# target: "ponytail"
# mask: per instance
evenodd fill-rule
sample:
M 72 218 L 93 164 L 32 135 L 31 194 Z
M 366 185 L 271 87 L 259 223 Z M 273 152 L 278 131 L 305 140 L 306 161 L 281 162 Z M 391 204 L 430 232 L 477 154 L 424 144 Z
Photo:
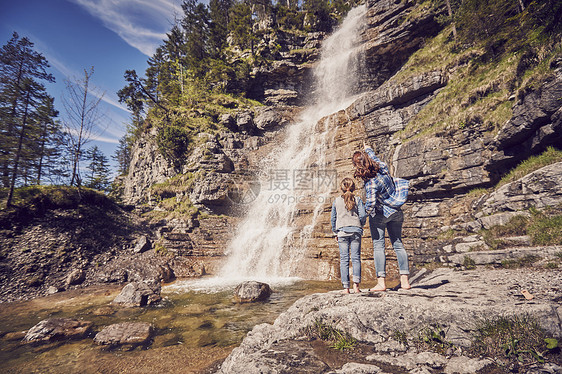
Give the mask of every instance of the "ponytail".
M 354 181 L 350 178 L 344 178 L 341 183 L 341 189 L 342 193 L 341 197 L 343 198 L 345 203 L 346 209 L 350 211 L 354 209 L 356 205 L 356 201 L 353 192 L 355 189 L 355 185 Z

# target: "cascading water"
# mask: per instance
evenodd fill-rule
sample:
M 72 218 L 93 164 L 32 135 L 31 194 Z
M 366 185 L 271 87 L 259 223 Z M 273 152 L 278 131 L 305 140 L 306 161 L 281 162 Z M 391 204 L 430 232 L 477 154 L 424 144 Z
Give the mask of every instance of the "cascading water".
M 302 260 L 306 247 L 304 242 L 311 234 L 315 221 L 331 191 L 336 189 L 339 182 L 329 170 L 323 170 L 321 165 L 326 165 L 325 150 L 333 138 L 324 117 L 347 107 L 353 100 L 352 95 L 356 86 L 356 69 L 360 59 L 357 45 L 359 35 L 365 24 L 366 5 L 361 5 L 351 10 L 339 28 L 323 42 L 320 60 L 314 71 L 315 83 L 314 104 L 305 109 L 299 121 L 291 125 L 287 130 L 285 138 L 259 167 L 261 191 L 248 208 L 245 219 L 241 222 L 226 252 L 227 260 L 215 281 L 207 280 L 207 286 L 200 284 L 190 289 L 234 285 L 243 280 L 260 280 L 274 285 L 294 280 L 296 266 Z M 297 216 L 296 202 L 313 205 L 312 221 L 295 233 L 295 221 Z M 298 185 L 295 179 L 298 175 L 302 177 L 299 183 L 304 181 L 304 185 Z
M 249 210 L 228 249 L 228 260 L 221 272 L 221 277 L 264 278 L 286 277 L 292 276 L 295 262 L 299 260 L 300 252 L 298 243 L 290 243 L 294 229 L 295 202 L 300 201 L 311 202 L 310 198 L 321 201 L 322 195 L 327 196 L 335 183 L 323 183 L 324 191 L 314 187 L 327 181 L 329 174 L 319 176 L 316 170 L 311 170 L 310 165 L 312 157 L 315 165 L 325 165 L 323 150 L 331 139 L 329 132 L 318 129 L 317 124 L 323 117 L 346 107 L 356 83 L 357 45 L 358 34 L 363 26 L 366 7 L 364 5 L 351 10 L 339 29 L 323 42 L 320 61 L 314 72 L 316 81 L 315 104 L 305 110 L 300 121 L 290 127 L 284 140 L 277 148 L 271 160 L 266 161 L 261 167 L 270 180 L 265 182 L 271 187 L 271 183 L 287 181 L 284 177 L 292 178 L 291 189 L 262 191 Z M 295 195 L 295 173 L 308 174 L 311 185 L 300 186 L 305 193 Z M 272 173 L 279 173 L 277 181 Z M 315 195 L 306 195 L 311 189 Z M 310 229 L 313 225 L 308 225 L 304 230 Z M 277 202 L 276 195 L 280 196 Z

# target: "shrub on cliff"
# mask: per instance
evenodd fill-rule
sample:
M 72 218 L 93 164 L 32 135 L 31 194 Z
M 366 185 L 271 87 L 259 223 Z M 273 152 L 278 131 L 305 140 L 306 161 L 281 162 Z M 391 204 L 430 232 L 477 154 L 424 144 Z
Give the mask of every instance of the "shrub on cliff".
M 159 129 L 156 141 L 157 141 L 158 148 L 162 155 L 168 160 L 174 163 L 177 168 L 182 164 L 188 149 L 189 141 L 190 138 L 189 133 L 185 128 L 172 125 Z

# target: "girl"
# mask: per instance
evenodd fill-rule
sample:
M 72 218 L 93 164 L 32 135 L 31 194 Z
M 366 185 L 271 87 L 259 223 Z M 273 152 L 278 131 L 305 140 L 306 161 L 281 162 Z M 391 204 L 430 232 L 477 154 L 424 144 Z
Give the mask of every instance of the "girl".
M 391 202 L 403 199 L 402 194 L 407 193 L 407 189 L 398 188 L 389 173 L 387 165 L 378 158 L 372 148 L 365 146 L 365 152 L 355 152 L 352 159 L 355 169 L 354 177 L 363 179 L 366 192 L 366 201 L 365 206 L 366 212 L 369 216 L 369 224 L 373 242 L 375 266 L 377 275 L 377 285 L 368 291 L 386 291 L 385 279 L 386 275 L 385 269 L 386 265 L 385 248 L 385 229 L 388 230 L 390 240 L 396 253 L 399 267 L 401 287 L 410 290 L 408 256 L 403 246 L 401 236 L 403 220 L 403 211 L 399 208 L 393 207 Z
M 342 284 L 346 293 L 349 293 L 350 282 L 349 275 L 349 261 L 351 256 L 353 272 L 353 288 L 356 293 L 360 292 L 359 285 L 361 281 L 361 239 L 366 218 L 365 208 L 362 200 L 354 195 L 355 185 L 354 181 L 350 178 L 344 178 L 341 183 L 341 187 L 342 195 L 335 199 L 332 207 L 331 216 L 331 226 L 339 246 L 340 256 L 340 268 Z

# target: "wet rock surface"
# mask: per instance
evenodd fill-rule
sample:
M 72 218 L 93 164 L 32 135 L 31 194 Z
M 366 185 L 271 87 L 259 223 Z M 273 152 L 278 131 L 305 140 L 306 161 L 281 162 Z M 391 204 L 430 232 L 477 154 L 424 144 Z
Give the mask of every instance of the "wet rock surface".
M 26 334 L 23 340 L 29 343 L 43 343 L 60 340 L 81 339 L 86 337 L 90 330 L 93 324 L 92 322 L 67 318 L 50 318 L 40 322 L 29 330 Z
M 125 348 L 133 348 L 140 345 L 145 345 L 149 343 L 154 329 L 152 325 L 148 323 L 136 322 L 125 322 L 121 323 L 115 324 L 106 327 L 94 337 L 94 342 L 101 345 L 118 346 Z
M 142 281 L 140 282 L 135 282 L 127 284 L 122 290 L 118 296 L 114 299 L 112 303 L 131 307 L 140 307 L 155 304 L 161 300 L 160 294 L 161 290 L 160 281 Z
M 322 368 L 322 362 L 326 363 L 326 358 L 318 360 L 314 350 L 310 345 L 305 348 L 309 352 L 310 368 L 302 359 L 301 348 L 295 348 L 294 355 L 290 355 L 282 348 L 289 346 L 300 347 L 306 340 L 306 328 L 320 321 L 348 333 L 359 341 L 372 347 L 360 357 L 356 357 L 344 366 L 331 368 L 334 373 L 349 373 L 352 367 L 363 372 L 387 372 L 384 365 L 389 364 L 411 373 L 430 373 L 436 371 L 448 373 L 474 373 L 490 364 L 490 359 L 467 356 L 465 352 L 471 345 L 471 334 L 478 320 L 498 316 L 529 314 L 534 317 L 550 335 L 562 338 L 561 309 L 560 305 L 562 274 L 557 270 L 534 271 L 530 269 L 461 271 L 443 268 L 432 271 L 422 271 L 413 277 L 412 289 L 375 293 L 345 294 L 338 292 L 310 295 L 299 300 L 272 324 L 262 324 L 255 327 L 224 362 L 217 373 L 260 373 L 266 361 L 269 373 L 287 373 L 297 365 L 302 372 Z M 424 351 L 401 343 L 392 337 L 397 330 L 413 336 L 428 326 L 438 326 L 447 333 L 444 338 L 456 348 L 446 354 Z M 526 299 L 521 290 L 526 290 L 535 296 L 532 300 Z M 365 365 L 377 366 L 381 371 Z M 316 372 L 329 372 L 326 368 Z

